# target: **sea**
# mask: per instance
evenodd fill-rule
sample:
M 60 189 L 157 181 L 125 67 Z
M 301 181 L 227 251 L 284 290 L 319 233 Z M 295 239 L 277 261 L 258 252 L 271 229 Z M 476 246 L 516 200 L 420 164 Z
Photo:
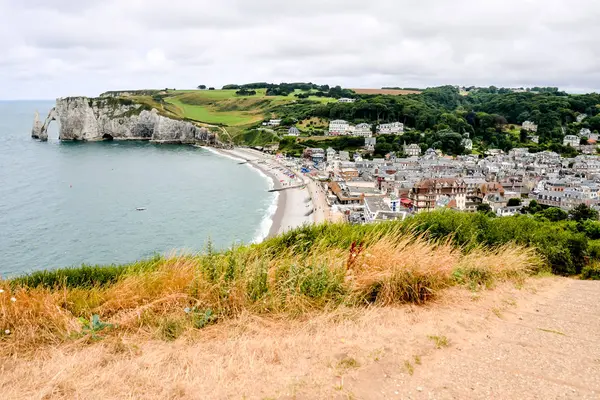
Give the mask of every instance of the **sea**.
M 31 139 L 30 134 L 35 110 L 44 118 L 53 105 L 54 101 L 0 101 L 0 277 L 6 278 L 34 271 L 87 264 L 113 264 L 126 263 L 160 254 L 166 255 L 203 252 L 210 241 L 213 247 L 222 249 L 237 245 L 260 241 L 268 234 L 276 207 L 276 195 L 267 191 L 273 184 L 267 176 L 248 165 L 203 148 L 181 145 L 161 145 L 144 142 L 59 142 L 57 121 L 50 125 L 48 143 Z

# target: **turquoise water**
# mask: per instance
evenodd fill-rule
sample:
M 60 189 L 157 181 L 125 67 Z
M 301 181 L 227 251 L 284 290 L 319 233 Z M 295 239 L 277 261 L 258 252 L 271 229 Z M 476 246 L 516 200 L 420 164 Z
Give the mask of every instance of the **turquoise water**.
M 247 243 L 267 234 L 269 226 L 269 215 L 273 210 L 274 195 L 266 192 L 270 184 L 268 180 L 250 167 L 200 148 L 172 145 L 156 145 L 140 142 L 62 143 L 57 140 L 57 126 L 50 129 L 50 140 L 44 143 L 29 139 L 35 109 L 44 117 L 54 102 L 47 102 L 0 102 L 0 275 L 5 277 L 34 270 L 78 265 L 82 263 L 118 263 L 132 261 L 158 253 L 168 253 L 174 250 L 201 251 L 209 239 L 220 249 L 240 242 Z M 146 211 L 136 211 L 136 207 L 145 207 Z

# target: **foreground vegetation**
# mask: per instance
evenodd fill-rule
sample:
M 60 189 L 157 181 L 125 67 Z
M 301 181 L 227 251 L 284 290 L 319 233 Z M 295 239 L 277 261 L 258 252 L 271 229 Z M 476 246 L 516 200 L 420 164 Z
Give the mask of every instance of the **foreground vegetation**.
M 310 313 L 344 307 L 382 306 L 408 302 L 421 304 L 438 297 L 446 287 L 463 285 L 472 290 L 488 287 L 503 279 L 520 281 L 529 275 L 545 271 L 566 275 L 580 274 L 587 279 L 599 279 L 598 261 L 600 253 L 597 243 L 600 222 L 587 219 L 552 221 L 544 214 L 497 218 L 481 213 L 471 214 L 446 211 L 420 214 L 407 221 L 367 225 L 331 224 L 301 228 L 259 244 L 215 251 L 209 244 L 203 254 L 168 258 L 160 257 L 121 266 L 84 266 L 77 268 L 37 272 L 10 280 L 0 281 L 0 339 L 6 352 L 27 350 L 41 344 L 57 343 L 80 338 L 96 338 L 118 332 L 141 332 L 168 340 L 175 338 L 188 329 L 198 329 L 245 312 L 291 318 L 302 317 Z
M 526 215 L 507 218 L 493 218 L 482 213 L 435 212 L 418 215 L 407 222 L 357 226 L 337 224 L 301 228 L 259 244 L 216 251 L 209 245 L 202 254 L 167 258 L 161 257 L 122 266 L 90 266 L 37 273 L 10 280 L 0 281 L 0 341 L 5 352 L 25 351 L 41 344 L 57 343 L 80 338 L 95 338 L 121 332 L 136 332 L 170 340 L 190 329 L 198 329 L 245 312 L 297 319 L 313 312 L 345 307 L 381 306 L 408 302 L 422 304 L 441 295 L 445 288 L 462 284 L 474 291 L 504 280 L 522 281 L 527 275 L 550 270 L 558 274 L 597 273 L 595 244 L 584 230 L 580 232 L 577 221 L 551 221 Z

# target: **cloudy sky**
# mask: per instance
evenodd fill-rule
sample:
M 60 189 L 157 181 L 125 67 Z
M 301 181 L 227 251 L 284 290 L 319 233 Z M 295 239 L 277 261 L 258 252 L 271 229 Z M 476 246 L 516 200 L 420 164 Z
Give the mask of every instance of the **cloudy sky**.
M 596 0 L 207 0 L 0 0 L 0 99 L 41 99 L 75 95 L 96 95 L 106 90 L 149 88 L 191 88 L 201 84 L 219 87 L 224 84 L 257 81 L 306 81 L 364 88 L 385 86 L 422 87 L 449 84 L 490 86 L 557 86 L 570 91 L 600 91 L 600 2 Z

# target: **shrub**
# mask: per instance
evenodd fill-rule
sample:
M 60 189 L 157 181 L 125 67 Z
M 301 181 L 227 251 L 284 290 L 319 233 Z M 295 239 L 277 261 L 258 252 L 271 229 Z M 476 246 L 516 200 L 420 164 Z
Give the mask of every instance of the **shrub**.
M 592 280 L 600 280 L 600 264 L 596 263 L 595 263 L 588 265 L 582 269 L 581 279 Z

